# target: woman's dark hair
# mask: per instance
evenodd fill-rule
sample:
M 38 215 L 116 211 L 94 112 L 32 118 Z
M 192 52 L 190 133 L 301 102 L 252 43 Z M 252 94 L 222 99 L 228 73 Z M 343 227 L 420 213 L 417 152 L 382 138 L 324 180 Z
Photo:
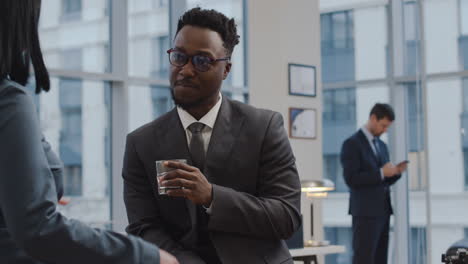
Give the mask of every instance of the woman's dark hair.
M 240 37 L 237 33 L 236 25 L 233 18 L 229 19 L 223 14 L 215 10 L 207 10 L 196 7 L 184 13 L 180 18 L 178 22 L 177 30 L 176 34 L 186 25 L 196 26 L 203 28 L 207 28 L 214 31 L 218 33 L 223 41 L 223 45 L 226 49 L 229 56 L 232 55 L 234 48 L 239 42 Z
M 377 120 L 380 120 L 384 118 L 387 118 L 388 120 L 393 122 L 395 118 L 395 116 L 394 112 L 392 108 L 389 104 L 377 103 L 376 103 L 371 110 L 370 115 L 375 115 L 377 118 Z
M 36 83 L 36 93 L 40 93 L 42 90 L 48 91 L 50 87 L 50 82 L 49 75 L 44 63 L 40 46 L 38 31 L 38 27 L 40 12 L 41 0 L 0 0 L 0 81 L 8 78 L 22 85 L 26 85 L 30 74 L 30 63 L 32 60 Z

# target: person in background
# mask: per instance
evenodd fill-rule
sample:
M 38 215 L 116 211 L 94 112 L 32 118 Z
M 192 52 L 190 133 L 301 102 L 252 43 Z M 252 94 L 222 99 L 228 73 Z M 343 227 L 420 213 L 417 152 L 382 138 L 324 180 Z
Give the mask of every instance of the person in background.
M 99 264 L 177 264 L 178 262 L 172 255 L 139 238 L 114 232 L 91 228 L 79 222 L 65 217 L 57 211 L 57 202 L 63 193 L 62 180 L 62 165 L 41 133 L 36 111 L 31 99 L 24 90 L 29 76 L 31 59 L 35 74 L 37 93 L 49 90 L 49 76 L 43 61 L 39 43 L 38 28 L 41 0 L 0 0 L 0 7 L 0 264 L 19 264 L 65 263 L 72 264 L 94 263 Z
M 387 264 L 390 215 L 393 213 L 390 196 L 390 186 L 400 179 L 407 166 L 406 160 L 395 165 L 390 162 L 387 146 L 379 137 L 385 133 L 395 119 L 394 111 L 390 105 L 377 103 L 372 108 L 366 125 L 361 128 L 343 143 L 341 153 L 341 160 L 345 182 L 350 189 L 349 212 L 352 216 L 353 248 L 353 264 Z

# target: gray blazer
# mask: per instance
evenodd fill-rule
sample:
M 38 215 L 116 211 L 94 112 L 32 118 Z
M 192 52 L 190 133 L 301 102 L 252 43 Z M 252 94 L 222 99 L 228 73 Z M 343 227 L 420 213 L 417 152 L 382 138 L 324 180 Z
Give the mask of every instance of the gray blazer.
M 56 180 L 61 180 L 61 162 L 50 149 L 49 145 L 42 138 L 37 118 L 37 114 L 31 99 L 19 84 L 5 80 L 0 82 L 0 263 L 19 264 L 62 263 L 72 264 L 93 263 L 125 264 L 130 263 L 159 263 L 159 251 L 157 247 L 134 237 L 130 237 L 117 233 L 95 229 L 89 227 L 77 221 L 68 219 L 60 214 L 56 209 L 57 198 L 62 191 L 61 183 Z
M 295 160 L 283 124 L 281 114 L 257 108 L 224 98 L 213 130 L 206 157 L 204 174 L 213 185 L 213 199 L 208 227 L 213 243 L 223 264 L 256 263 L 293 263 L 289 252 L 283 240 L 291 236 L 300 225 L 300 183 L 295 164 Z M 126 230 L 156 244 L 174 254 L 182 264 L 196 264 L 205 263 L 195 254 L 196 236 L 196 213 L 194 204 L 186 199 L 158 195 L 155 177 L 155 161 L 165 159 L 186 159 L 191 164 L 186 135 L 175 108 L 161 117 L 129 134 L 127 138 L 123 172 L 124 184 L 124 199 L 130 224 Z

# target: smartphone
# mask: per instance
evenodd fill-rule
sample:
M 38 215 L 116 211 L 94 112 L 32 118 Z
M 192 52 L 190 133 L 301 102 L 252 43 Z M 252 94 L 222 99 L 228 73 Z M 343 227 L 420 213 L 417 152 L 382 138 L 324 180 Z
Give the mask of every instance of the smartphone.
M 404 160 L 400 162 L 399 161 L 398 165 L 406 163 L 409 163 L 409 160 Z

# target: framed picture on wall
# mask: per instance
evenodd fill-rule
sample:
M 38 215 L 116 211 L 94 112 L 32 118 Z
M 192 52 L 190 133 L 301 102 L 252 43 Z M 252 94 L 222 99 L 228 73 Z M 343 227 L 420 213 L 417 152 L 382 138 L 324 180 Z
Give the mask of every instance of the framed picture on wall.
M 289 132 L 290 138 L 307 139 L 316 139 L 316 109 L 300 108 L 289 108 Z
M 291 63 L 288 64 L 289 80 L 289 95 L 307 96 L 316 97 L 316 70 L 315 66 L 310 65 L 296 64 Z

